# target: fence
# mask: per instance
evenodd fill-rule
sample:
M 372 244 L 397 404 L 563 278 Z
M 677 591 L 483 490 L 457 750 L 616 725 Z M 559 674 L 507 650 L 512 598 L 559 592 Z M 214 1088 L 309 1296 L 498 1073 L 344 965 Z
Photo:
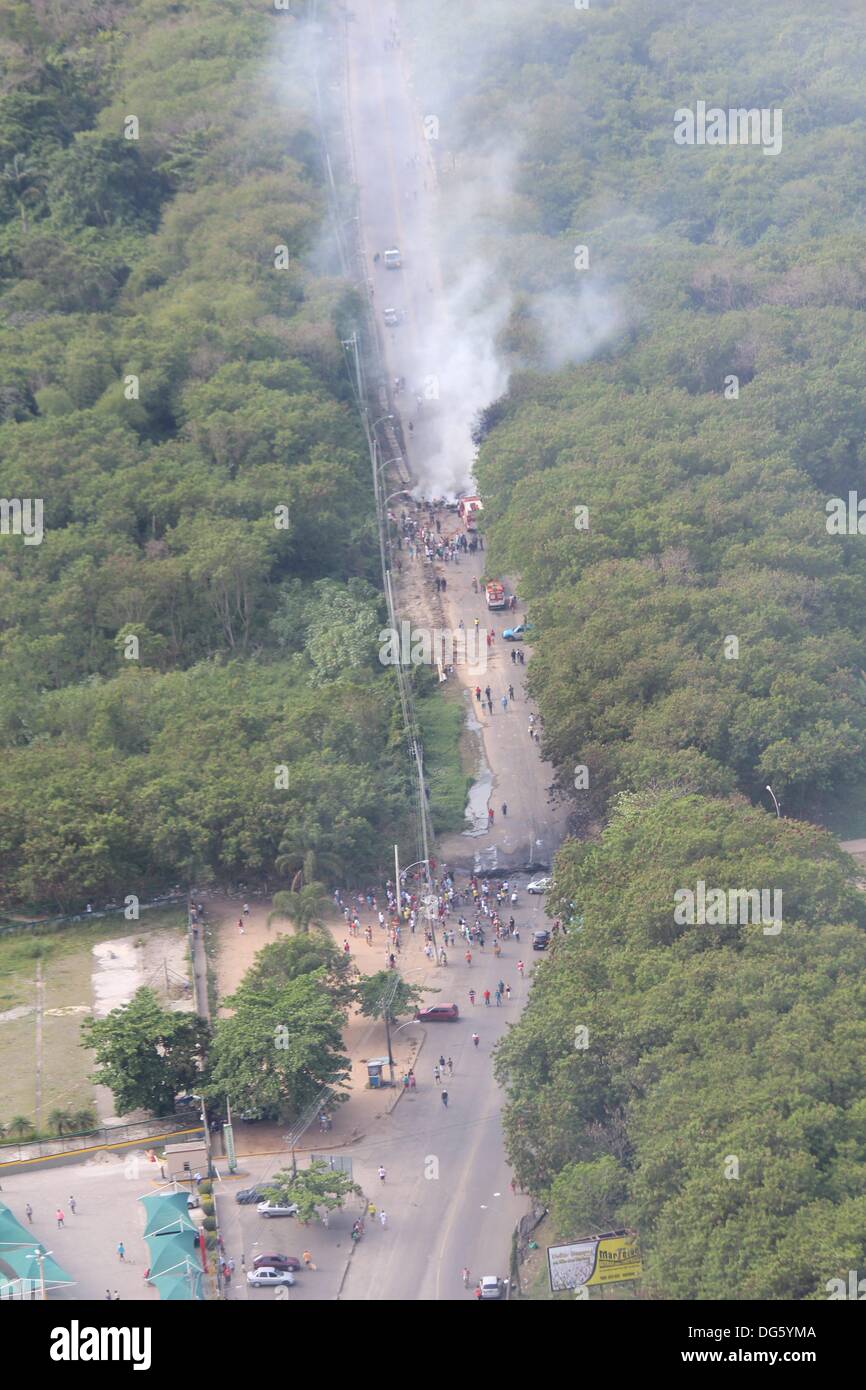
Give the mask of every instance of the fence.
M 55 930 L 59 927 L 78 924 L 112 917 L 125 916 L 127 908 L 123 906 L 111 906 L 97 911 L 85 912 L 35 920 L 16 921 L 6 918 L 0 918 L 0 936 L 21 933 L 38 934 Z M 137 911 L 146 911 L 153 908 L 185 903 L 187 894 L 173 893 L 144 903 L 138 903 Z M 137 918 L 124 918 L 133 923 Z
M 49 1157 L 57 1157 L 94 1148 L 108 1148 L 155 1138 L 162 1135 L 182 1133 L 195 1134 L 203 1129 L 193 1115 L 187 1116 L 177 1115 L 115 1126 L 105 1126 L 78 1134 L 58 1136 L 50 1139 L 24 1140 L 18 1142 L 0 1144 L 0 1167 L 7 1164 Z

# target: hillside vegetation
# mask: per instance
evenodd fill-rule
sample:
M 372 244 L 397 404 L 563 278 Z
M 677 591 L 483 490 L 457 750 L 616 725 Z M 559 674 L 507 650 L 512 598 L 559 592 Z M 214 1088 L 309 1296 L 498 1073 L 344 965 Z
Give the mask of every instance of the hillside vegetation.
M 565 1240 L 623 1223 L 638 1230 L 645 1255 L 644 1294 L 677 1299 L 826 1297 L 825 1281 L 862 1266 L 866 1253 L 864 1197 L 864 911 L 849 862 L 814 825 L 866 785 L 866 573 L 863 536 L 828 533 L 826 502 L 865 487 L 866 241 L 863 234 L 866 16 L 858 3 L 712 5 L 708 0 L 599 0 L 584 11 L 534 2 L 495 6 L 478 0 L 461 11 L 459 44 L 418 2 L 410 4 L 426 109 L 442 112 L 442 188 L 457 204 L 494 167 L 500 179 L 479 202 L 477 244 L 495 292 L 510 296 L 499 350 L 511 368 L 510 390 L 478 419 L 479 463 L 491 567 L 517 576 L 537 631 L 530 680 L 544 718 L 544 746 L 588 843 L 568 842 L 558 859 L 553 909 L 573 926 L 537 971 L 529 1008 L 498 1051 L 509 1148 L 523 1183 L 549 1203 L 555 1228 Z M 674 112 L 701 100 L 718 107 L 783 109 L 782 151 L 674 144 Z M 782 890 L 782 928 L 676 926 L 674 894 L 701 881 L 714 888 Z M 792 819 L 777 821 L 766 784 Z M 577 247 L 588 247 L 588 268 L 574 267 Z
M 248 0 L 139 0 L 135 3 L 10 3 L 0 5 L 0 497 L 44 499 L 44 540 L 38 545 L 0 535 L 0 858 L 3 901 L 51 908 L 199 876 L 260 877 L 281 857 L 281 873 L 299 868 L 298 848 L 317 851 L 316 870 L 345 878 L 372 871 L 407 814 L 394 685 L 375 660 L 380 610 L 368 458 L 349 391 L 339 338 L 353 302 L 345 284 L 328 277 L 321 242 L 325 206 L 307 100 L 298 18 Z M 277 248 L 288 248 L 288 268 L 276 268 Z

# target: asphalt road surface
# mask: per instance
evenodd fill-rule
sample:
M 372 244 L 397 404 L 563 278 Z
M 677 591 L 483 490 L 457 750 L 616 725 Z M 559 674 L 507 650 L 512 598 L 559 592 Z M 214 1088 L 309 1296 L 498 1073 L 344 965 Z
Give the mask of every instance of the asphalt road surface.
M 497 962 L 489 945 L 467 966 L 459 947 L 449 951 L 450 964 L 437 980 L 440 1002 L 457 1001 L 462 1015 L 456 1023 L 430 1025 L 416 1068 L 418 1084 L 352 1151 L 356 1177 L 368 1192 L 378 1190 L 377 1165 L 387 1168 L 387 1182 L 379 1194 L 388 1214 L 388 1229 L 369 1229 L 351 1262 L 340 1297 L 359 1300 L 434 1300 L 472 1297 L 459 1276 L 463 1265 L 477 1278 L 487 1274 L 507 1275 L 513 1225 L 527 1208 L 527 1199 L 513 1193 L 501 1135 L 501 1095 L 492 1076 L 491 1052 L 495 1042 L 525 1003 L 533 961 L 531 931 L 545 922 L 543 900 L 522 894 L 517 918 L 522 940 L 506 943 Z M 429 496 L 465 488 L 473 448 L 465 425 L 456 426 L 447 391 L 436 401 L 426 399 L 425 382 L 447 376 L 448 323 L 437 251 L 436 179 L 420 118 L 412 99 L 396 8 L 389 0 L 353 0 L 347 29 L 349 114 L 357 182 L 365 275 L 381 330 L 388 373 L 407 382 L 395 402 L 403 421 L 410 470 Z M 469 863 L 475 850 L 512 853 L 525 864 L 523 847 L 542 840 L 546 863 L 560 838 L 563 815 L 549 812 L 547 792 L 551 772 L 527 737 L 522 671 L 513 667 L 506 652 L 492 653 L 491 685 L 519 685 L 522 699 L 512 713 L 479 718 L 497 825 L 464 842 Z M 470 577 L 484 565 L 482 554 L 449 573 L 450 622 L 462 613 L 468 627 L 483 606 L 471 592 Z M 512 987 L 512 1000 L 500 1008 L 469 1005 L 468 988 L 494 990 L 499 976 Z M 441 1052 L 454 1058 L 454 1076 L 445 1080 L 450 1103 L 445 1109 L 432 1070 Z M 402 269 L 386 270 L 383 252 L 393 246 L 402 251 Z M 383 309 L 396 308 L 400 321 L 395 328 L 384 327 Z M 457 843 L 442 849 L 446 863 L 458 862 Z M 509 802 L 508 825 L 501 824 L 500 802 Z M 528 977 L 522 980 L 515 966 L 522 955 Z M 474 1026 L 481 1037 L 477 1052 L 470 1039 Z
M 471 966 L 465 964 L 460 947 L 449 948 L 449 966 L 440 974 L 438 1002 L 458 1002 L 461 1017 L 454 1023 L 427 1024 L 425 1042 L 416 1065 L 418 1090 L 405 1094 L 392 1112 L 361 1145 L 351 1149 L 356 1177 L 388 1213 L 388 1229 L 369 1229 L 350 1266 L 341 1297 L 354 1300 L 447 1300 L 473 1297 L 459 1276 L 466 1265 L 475 1280 L 485 1274 L 507 1275 L 512 1230 L 528 1206 L 526 1197 L 511 1192 L 511 1172 L 505 1160 L 500 1119 L 501 1095 L 492 1075 L 491 1051 L 497 1039 L 520 1014 L 530 986 L 530 973 L 544 956 L 531 950 L 532 929 L 548 924 L 542 899 L 520 891 L 518 908 L 513 910 L 522 936 L 520 942 L 505 941 L 501 958 L 494 957 L 489 936 L 483 953 L 473 948 Z M 445 1109 L 432 1071 L 441 1054 L 454 1060 L 454 1075 L 444 1079 L 450 1102 Z M 483 1005 L 482 992 L 487 987 L 493 996 L 499 978 L 512 987 L 512 999 L 499 1007 Z M 380 1163 L 387 1169 L 386 1183 L 381 1186 L 375 1173 Z M 476 1006 L 469 1005 L 469 988 L 477 990 Z M 475 1030 L 481 1038 L 477 1050 L 470 1039 Z M 516 968 L 519 958 L 525 963 L 523 979 Z

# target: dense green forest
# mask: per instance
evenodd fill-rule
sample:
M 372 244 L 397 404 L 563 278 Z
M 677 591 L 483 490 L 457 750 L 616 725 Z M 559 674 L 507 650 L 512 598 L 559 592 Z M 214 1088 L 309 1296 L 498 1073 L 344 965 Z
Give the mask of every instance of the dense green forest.
M 786 0 L 763 4 L 625 0 L 580 12 L 534 3 L 507 6 L 468 5 L 461 21 L 461 45 L 444 56 L 442 25 L 410 3 L 427 54 L 439 50 L 442 66 L 426 62 L 424 97 L 443 117 L 443 140 L 456 150 L 463 177 L 454 198 L 496 159 L 508 183 L 479 215 L 478 247 L 514 300 L 501 345 L 514 366 L 510 392 L 483 413 L 479 469 L 493 567 L 517 574 L 539 629 L 531 681 L 544 716 L 546 749 L 569 793 L 576 762 L 589 766 L 590 785 L 577 810 L 590 823 L 618 789 L 663 785 L 714 793 L 738 789 L 769 806 L 768 781 L 789 814 L 819 816 L 849 786 L 866 783 L 866 568 L 861 537 L 827 535 L 825 501 L 863 481 L 866 272 L 863 81 L 866 17 L 859 3 L 818 3 L 794 17 Z M 720 106 L 783 107 L 785 137 L 778 157 L 744 147 L 687 148 L 673 142 L 673 112 L 699 98 Z M 545 372 L 537 306 L 559 325 L 579 316 L 580 295 L 590 288 L 611 329 L 592 361 Z M 589 247 L 589 269 L 573 268 L 577 244 Z M 588 529 L 575 529 L 575 507 L 588 507 Z M 739 658 L 727 659 L 723 642 L 739 637 Z M 730 375 L 738 377 L 738 397 L 724 395 Z
M 505 1120 L 510 1151 L 523 1185 L 547 1195 L 555 1227 L 565 1237 L 625 1224 L 639 1231 L 644 1254 L 646 1294 L 682 1300 L 826 1298 L 825 1282 L 862 1266 L 866 1237 L 866 1099 L 862 1065 L 866 1028 L 866 907 L 849 880 L 847 858 L 824 831 L 719 799 L 647 792 L 624 795 L 599 844 L 568 843 L 558 858 L 555 907 L 569 917 L 577 906 L 584 924 L 558 943 L 552 959 L 538 968 L 527 1010 L 499 1047 L 497 1069 L 510 1094 Z M 674 892 L 699 880 L 726 888 L 768 884 L 783 892 L 783 926 L 777 935 L 765 935 L 760 925 L 675 927 L 671 909 Z
M 371 635 L 381 618 L 368 457 L 350 393 L 339 338 L 354 309 L 350 290 L 332 275 L 321 245 L 325 205 L 305 86 L 294 58 L 299 18 L 247 0 L 74 0 L 61 6 L 5 0 L 0 11 L 0 497 L 44 499 L 44 539 L 38 546 L 0 535 L 0 876 L 6 904 L 62 906 L 202 875 L 253 877 L 292 863 L 297 844 L 317 850 L 319 868 L 343 879 L 370 872 L 405 818 L 407 791 L 394 683 L 377 665 Z
M 595 0 L 586 11 L 538 3 L 465 5 L 456 46 L 418 0 L 409 0 L 425 109 L 443 112 L 440 160 L 444 197 L 458 199 L 479 182 L 476 249 L 511 297 L 499 349 L 511 366 L 510 390 L 478 419 L 478 467 L 491 567 L 518 576 L 537 634 L 529 680 L 544 717 L 544 742 L 583 837 L 560 852 L 553 906 L 573 927 L 537 972 L 528 1010 L 498 1051 L 509 1149 L 524 1184 L 548 1203 L 557 1233 L 566 1239 L 625 1223 L 640 1232 L 647 1294 L 680 1299 L 825 1297 L 824 1282 L 866 1260 L 864 1034 L 865 916 L 849 862 L 810 821 L 832 821 L 835 807 L 863 802 L 866 778 L 866 576 L 862 535 L 828 535 L 826 502 L 866 483 L 866 238 L 863 234 L 866 14 L 855 0 L 792 7 L 788 0 L 715 6 L 707 0 Z M 675 927 L 674 892 L 701 879 L 724 888 L 782 888 L 785 922 L 777 938 L 753 928 Z M 721 107 L 783 108 L 783 150 L 675 145 L 674 112 L 699 100 Z M 590 301 L 593 321 L 556 360 L 546 328 L 580 328 Z M 791 821 L 777 821 L 765 786 L 770 783 Z M 588 767 L 589 787 L 574 791 L 577 765 Z M 575 269 L 575 247 L 589 248 L 588 268 Z M 587 1048 L 575 1047 L 577 1027 L 588 1027 Z

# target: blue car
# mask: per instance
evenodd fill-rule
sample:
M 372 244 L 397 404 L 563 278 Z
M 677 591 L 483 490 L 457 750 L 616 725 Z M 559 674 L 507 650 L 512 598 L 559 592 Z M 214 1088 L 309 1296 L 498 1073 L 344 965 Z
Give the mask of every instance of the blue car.
M 532 629 L 529 623 L 524 622 L 512 628 L 508 628 L 503 631 L 503 636 L 504 640 L 513 641 L 520 641 L 524 640 L 525 634 Z

